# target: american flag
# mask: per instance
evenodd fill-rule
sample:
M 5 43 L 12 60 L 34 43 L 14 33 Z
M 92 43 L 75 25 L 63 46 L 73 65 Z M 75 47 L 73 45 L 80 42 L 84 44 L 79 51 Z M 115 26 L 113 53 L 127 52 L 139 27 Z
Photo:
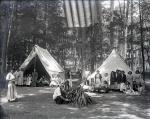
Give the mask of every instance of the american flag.
M 98 8 L 100 4 L 100 0 L 63 0 L 64 10 L 64 14 L 67 21 L 67 26 L 70 27 L 87 27 L 98 22 L 98 14 L 99 8 Z

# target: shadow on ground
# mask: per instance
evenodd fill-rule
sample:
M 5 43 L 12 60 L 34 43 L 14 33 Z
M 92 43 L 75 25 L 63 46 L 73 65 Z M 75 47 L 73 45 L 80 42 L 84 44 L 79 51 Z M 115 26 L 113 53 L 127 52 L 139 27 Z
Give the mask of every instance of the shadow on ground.
M 8 118 L 7 114 L 5 113 L 3 108 L 0 104 L 0 119 L 3 119 L 7 117 Z
M 107 94 L 100 94 L 99 96 L 95 97 L 94 97 L 97 103 L 97 104 L 82 108 L 77 108 L 70 105 L 56 105 L 52 99 L 52 96 L 54 89 L 47 87 L 17 87 L 17 91 L 19 96 L 19 98 L 18 102 L 9 103 L 7 102 L 5 97 L 6 93 L 6 87 L 1 93 L 1 105 L 0 109 L 1 119 L 150 119 L 150 83 L 148 79 L 146 82 L 146 91 L 144 95 L 140 96 L 131 96 L 118 92 L 111 92 Z
M 6 115 L 2 118 L 5 119 L 9 119 L 11 116 L 11 119 L 63 119 L 113 119 L 149 119 L 150 117 L 150 99 L 149 97 L 150 95 L 148 91 L 142 96 L 128 96 L 124 94 L 117 92 L 111 92 L 107 94 L 103 94 L 102 93 L 100 97 L 94 97 L 97 102 L 97 104 L 82 108 L 76 108 L 70 105 L 57 105 L 53 102 L 52 97 L 53 91 L 54 89 L 42 87 L 32 88 L 34 87 L 19 87 L 17 88 L 18 92 L 19 96 L 20 96 L 18 102 L 8 103 L 6 102 L 2 104 L 3 110 L 4 108 L 3 113 Z

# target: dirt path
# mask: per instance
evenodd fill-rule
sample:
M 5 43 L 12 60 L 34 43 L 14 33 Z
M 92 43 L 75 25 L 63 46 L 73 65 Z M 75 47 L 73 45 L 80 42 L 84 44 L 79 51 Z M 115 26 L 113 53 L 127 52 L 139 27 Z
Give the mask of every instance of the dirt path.
M 69 105 L 57 105 L 53 102 L 52 98 L 52 94 L 54 89 L 43 87 L 18 87 L 17 90 L 18 90 L 19 100 L 18 102 L 8 103 L 5 98 L 6 90 L 3 90 L 3 92 L 1 100 L 1 114 L 3 114 L 3 119 L 149 119 L 150 117 L 150 94 L 148 91 L 145 95 L 141 96 L 128 96 L 124 94 L 115 92 L 111 92 L 107 94 L 101 94 L 94 98 L 97 102 L 97 104 L 96 105 L 92 105 L 88 107 L 82 108 L 81 109 L 75 108 Z

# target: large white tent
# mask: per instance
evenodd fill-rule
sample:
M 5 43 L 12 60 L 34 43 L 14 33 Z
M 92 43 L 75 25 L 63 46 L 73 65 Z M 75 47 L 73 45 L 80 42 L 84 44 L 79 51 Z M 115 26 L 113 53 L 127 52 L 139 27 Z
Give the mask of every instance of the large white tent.
M 34 58 L 37 56 L 45 69 L 49 76 L 51 76 L 51 79 L 53 74 L 58 74 L 60 73 L 61 75 L 64 74 L 64 70 L 51 55 L 47 50 L 42 48 L 37 45 L 35 45 L 29 55 L 20 67 L 21 70 L 25 71 L 28 67 L 28 66 L 33 59 Z
M 132 71 L 130 68 L 125 62 L 122 57 L 118 54 L 116 50 L 112 50 L 111 54 L 110 54 L 98 69 L 96 69 L 96 71 L 89 76 L 88 79 L 95 78 L 95 73 L 96 75 L 97 70 L 99 70 L 103 77 L 104 73 L 106 73 L 110 74 L 112 70 L 113 71 L 114 71 L 118 70 L 116 69 L 125 71 L 126 75 L 129 71 Z

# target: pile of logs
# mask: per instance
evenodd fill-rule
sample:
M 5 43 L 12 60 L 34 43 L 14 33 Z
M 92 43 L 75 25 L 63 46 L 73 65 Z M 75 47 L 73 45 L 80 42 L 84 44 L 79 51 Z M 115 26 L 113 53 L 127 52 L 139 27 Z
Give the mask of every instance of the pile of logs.
M 83 87 L 77 87 L 75 88 L 71 88 L 68 93 L 67 96 L 67 97 L 70 101 L 71 104 L 76 107 L 82 107 L 87 106 L 91 104 L 95 104 L 96 102 L 92 99 L 93 98 L 88 95 L 89 94 L 84 93 L 83 89 L 81 88 Z

